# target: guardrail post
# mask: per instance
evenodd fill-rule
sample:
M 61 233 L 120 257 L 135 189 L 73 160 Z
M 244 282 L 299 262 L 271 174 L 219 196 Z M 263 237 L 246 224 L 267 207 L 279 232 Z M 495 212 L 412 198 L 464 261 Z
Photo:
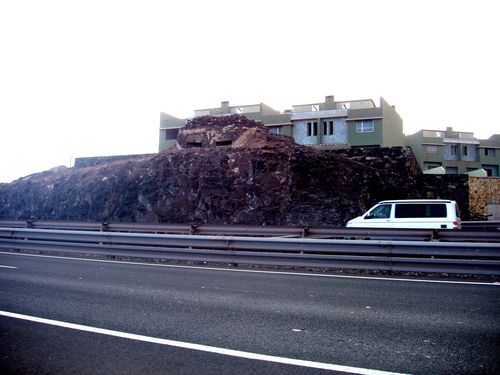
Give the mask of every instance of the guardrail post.
M 100 231 L 103 232 L 103 231 L 107 231 L 109 227 L 109 223 L 105 222 L 102 222 L 101 225 Z
M 33 221 L 31 220 L 27 220 L 26 223 L 26 228 L 28 229 L 33 228 Z
M 304 238 L 308 236 L 309 227 L 305 226 L 307 227 L 303 227 L 302 230 L 302 238 Z
M 196 224 L 192 224 L 190 227 L 189 234 L 191 235 L 195 234 L 196 230 L 197 230 L 197 226 Z
M 227 239 L 226 237 L 225 241 L 226 247 L 226 251 L 234 258 L 236 258 L 236 251 L 234 247 L 232 246 L 233 240 Z M 236 268 L 240 265 L 236 262 L 230 262 L 231 266 Z
M 388 264 L 389 270 L 389 274 L 392 275 L 394 271 L 394 264 L 395 260 L 393 255 L 394 245 L 392 244 L 387 244 L 383 247 L 386 248 L 389 250 L 387 257 Z

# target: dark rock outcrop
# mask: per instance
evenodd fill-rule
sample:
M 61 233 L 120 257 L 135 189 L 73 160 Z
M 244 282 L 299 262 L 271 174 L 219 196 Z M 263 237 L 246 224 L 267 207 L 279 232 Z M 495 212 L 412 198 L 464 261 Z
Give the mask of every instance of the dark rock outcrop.
M 379 200 L 424 197 L 418 192 L 416 177 L 419 172 L 412 154 L 402 147 L 373 151 L 319 151 L 309 147 L 295 144 L 291 138 L 269 134 L 263 125 L 241 116 L 195 118 L 179 133 L 177 149 L 151 156 L 119 161 L 87 168 L 64 168 L 31 175 L 8 184 L 0 184 L 0 219 L 67 220 L 131 222 L 197 223 L 333 226 L 344 225 L 346 221 L 364 211 Z

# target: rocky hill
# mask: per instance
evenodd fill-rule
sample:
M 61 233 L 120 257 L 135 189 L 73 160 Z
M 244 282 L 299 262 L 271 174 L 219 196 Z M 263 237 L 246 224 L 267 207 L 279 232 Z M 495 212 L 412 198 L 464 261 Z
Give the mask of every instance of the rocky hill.
M 419 172 L 412 154 L 404 148 L 361 150 L 350 152 L 321 151 L 310 147 L 295 144 L 291 138 L 269 134 L 266 128 L 259 123 L 237 115 L 221 117 L 203 117 L 192 120 L 179 132 L 177 148 L 159 154 L 83 168 L 68 168 L 62 167 L 25 177 L 8 184 L 0 184 L 0 219 L 65 220 L 168 223 L 196 223 L 334 226 L 342 225 L 381 199 L 413 198 L 422 196 L 416 177 Z

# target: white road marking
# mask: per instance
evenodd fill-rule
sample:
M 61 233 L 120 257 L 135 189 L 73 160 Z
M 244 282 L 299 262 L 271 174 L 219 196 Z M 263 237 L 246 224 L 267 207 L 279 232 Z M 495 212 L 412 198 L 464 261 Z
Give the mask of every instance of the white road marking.
M 379 375 L 390 375 L 388 374 L 402 375 L 398 373 L 390 372 L 347 366 L 304 360 L 253 353 L 223 348 L 158 338 L 117 331 L 77 324 L 53 320 L 10 312 L 0 310 L 0 316 L 18 319 L 55 326 L 81 331 L 123 338 L 133 340 L 169 346 L 212 353 L 229 356 L 284 364 L 298 366 L 336 371 L 354 374 Z
M 1 265 L 0 264 L 0 268 L 15 269 L 19 268 L 17 267 L 9 266 Z
M 96 259 L 80 258 L 60 256 L 4 252 L 0 252 L 2 254 L 20 256 L 35 257 L 50 258 L 64 260 L 69 260 L 106 263 L 146 266 L 156 267 L 175 268 L 206 270 L 210 270 L 222 272 L 233 272 L 256 273 L 272 274 L 297 276 L 320 277 L 333 278 L 356 279 L 367 280 L 390 281 L 411 282 L 428 283 L 451 284 L 474 285 L 500 286 L 500 282 L 484 282 L 464 281 L 442 280 L 417 279 L 403 278 L 396 278 L 372 276 L 341 275 L 312 273 L 277 271 L 235 269 L 197 266 L 190 266 L 163 264 L 137 262 L 119 261 Z

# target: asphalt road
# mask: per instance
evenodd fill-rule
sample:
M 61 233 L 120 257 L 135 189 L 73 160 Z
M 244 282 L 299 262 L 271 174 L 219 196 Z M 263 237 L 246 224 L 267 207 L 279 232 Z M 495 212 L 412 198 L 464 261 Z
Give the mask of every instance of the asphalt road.
M 373 370 L 402 373 L 433 374 L 500 374 L 500 284 L 436 282 L 426 280 L 346 277 L 146 265 L 20 255 L 0 253 L 0 369 L 2 374 L 314 374 L 332 373 L 321 368 L 330 366 L 334 373 L 368 373 Z M 10 313 L 23 314 L 13 318 Z

